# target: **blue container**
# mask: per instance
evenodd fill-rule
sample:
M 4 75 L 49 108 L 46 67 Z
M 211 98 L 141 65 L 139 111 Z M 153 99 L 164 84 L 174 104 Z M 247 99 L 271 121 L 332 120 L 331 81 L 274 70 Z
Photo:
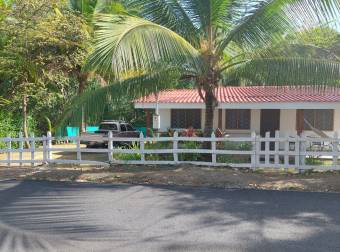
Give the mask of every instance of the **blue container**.
M 69 126 L 67 127 L 66 128 L 66 133 L 68 137 L 74 137 L 79 135 L 80 129 L 79 127 L 73 127 Z M 86 132 L 93 133 L 94 133 L 94 132 L 99 130 L 99 126 L 87 126 L 86 128 Z
M 79 135 L 79 129 L 81 128 L 77 127 L 72 127 L 68 126 L 67 128 L 66 126 L 66 131 L 67 137 L 74 137 Z
M 87 126 L 86 128 L 86 132 L 93 133 L 94 133 L 94 132 L 99 130 L 99 126 Z

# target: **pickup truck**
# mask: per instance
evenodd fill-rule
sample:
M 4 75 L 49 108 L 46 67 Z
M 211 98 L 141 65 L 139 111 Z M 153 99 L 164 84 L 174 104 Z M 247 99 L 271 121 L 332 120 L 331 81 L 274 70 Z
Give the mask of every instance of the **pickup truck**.
M 112 132 L 113 137 L 121 138 L 128 137 L 134 138 L 139 137 L 140 133 L 134 129 L 131 125 L 125 122 L 119 121 L 109 120 L 108 120 L 100 122 L 99 130 L 94 132 L 95 133 L 84 133 L 80 135 L 86 139 L 82 140 L 81 139 L 81 144 L 85 144 L 87 148 L 104 147 L 108 146 L 107 145 L 107 141 L 102 138 L 107 137 L 110 131 Z M 115 147 L 116 146 L 122 146 L 127 145 L 130 143 L 128 142 L 114 142 Z

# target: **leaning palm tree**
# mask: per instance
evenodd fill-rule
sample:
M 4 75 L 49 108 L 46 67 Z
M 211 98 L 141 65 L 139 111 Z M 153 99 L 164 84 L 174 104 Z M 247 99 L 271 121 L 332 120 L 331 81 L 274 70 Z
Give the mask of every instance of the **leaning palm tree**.
M 125 7 L 139 9 L 139 15 L 101 15 L 97 17 L 94 50 L 88 60 L 88 67 L 106 77 L 113 84 L 99 90 L 87 93 L 75 100 L 74 105 L 65 115 L 69 118 L 78 114 L 80 107 L 86 105 L 86 113 L 90 116 L 95 114 L 98 119 L 106 103 L 118 100 L 120 95 L 127 94 L 135 97 L 171 88 L 177 83 L 184 80 L 193 82 L 206 106 L 205 127 L 205 136 L 210 135 L 213 129 L 213 112 L 217 105 L 216 88 L 221 85 L 236 85 L 240 83 L 247 85 L 335 85 L 340 77 L 340 64 L 331 61 L 291 55 L 284 49 L 290 46 L 286 35 L 298 32 L 324 22 L 331 22 L 337 15 L 340 8 L 340 0 L 156 0 L 126 0 Z

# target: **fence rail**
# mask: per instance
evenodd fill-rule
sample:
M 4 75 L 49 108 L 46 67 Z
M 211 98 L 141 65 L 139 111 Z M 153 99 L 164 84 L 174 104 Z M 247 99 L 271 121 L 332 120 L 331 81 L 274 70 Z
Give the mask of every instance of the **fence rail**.
M 340 170 L 339 160 L 340 154 L 339 148 L 340 140 L 336 132 L 332 138 L 317 138 L 294 134 L 282 137 L 277 130 L 273 138 L 268 131 L 264 137 L 256 135 L 254 131 L 249 137 L 228 137 L 218 138 L 213 133 L 211 137 L 180 137 L 176 131 L 172 137 L 145 137 L 141 133 L 139 138 L 119 138 L 113 137 L 111 131 L 108 136 L 99 139 L 108 147 L 98 149 L 84 148 L 81 143 L 85 141 L 98 141 L 98 136 L 93 138 L 87 136 L 54 138 L 49 131 L 46 136 L 39 137 L 31 136 L 25 139 L 21 134 L 17 137 L 0 138 L 0 146 L 4 146 L 0 150 L 0 163 L 10 166 L 14 164 L 29 164 L 33 165 L 54 163 L 65 164 L 96 164 L 107 165 L 111 163 L 124 164 L 185 164 L 189 163 L 197 165 L 224 166 L 255 169 L 260 168 L 293 168 L 301 170 L 316 168 L 326 170 Z M 104 154 L 105 158 L 99 161 L 85 156 L 93 153 Z M 56 143 L 62 141 L 75 143 L 72 148 L 61 147 Z M 74 158 L 64 158 L 60 154 L 58 158 L 54 158 L 54 153 L 62 153 L 75 154 Z M 209 148 L 202 149 L 203 144 L 197 144 L 194 148 L 186 145 L 193 142 L 199 143 L 208 142 Z M 116 143 L 134 143 L 133 148 L 123 148 Z M 163 148 L 157 147 L 157 143 L 169 143 Z M 12 154 L 16 154 L 15 159 Z

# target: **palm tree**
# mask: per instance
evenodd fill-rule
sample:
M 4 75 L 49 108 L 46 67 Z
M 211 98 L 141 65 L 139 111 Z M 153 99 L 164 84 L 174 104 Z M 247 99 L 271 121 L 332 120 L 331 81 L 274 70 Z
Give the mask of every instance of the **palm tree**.
M 93 52 L 88 60 L 88 67 L 104 76 L 114 84 L 99 90 L 87 93 L 75 100 L 74 105 L 65 115 L 69 118 L 78 114 L 79 108 L 86 106 L 85 112 L 89 117 L 95 114 L 99 118 L 106 103 L 119 99 L 119 96 L 126 93 L 134 97 L 173 87 L 178 81 L 189 80 L 194 83 L 206 106 L 205 126 L 204 135 L 209 136 L 213 129 L 213 112 L 217 105 L 215 94 L 216 88 L 221 85 L 253 84 L 260 85 L 335 85 L 340 76 L 340 65 L 335 62 L 286 54 L 290 51 L 282 49 L 290 46 L 286 38 L 288 34 L 298 32 L 324 22 L 329 22 L 337 16 L 340 5 L 340 0 L 187 0 L 126 0 L 125 7 L 139 9 L 139 15 L 99 15 L 96 19 L 95 43 Z
M 119 0 L 69 0 L 69 4 L 72 10 L 77 12 L 86 20 L 87 28 L 89 34 L 93 34 L 93 30 L 94 24 L 93 22 L 94 16 L 98 13 L 123 14 L 127 12 L 124 7 Z M 91 77 L 91 72 L 84 70 L 82 65 L 78 65 L 76 69 L 75 73 L 78 83 L 78 94 L 82 94 L 86 90 L 89 78 Z

